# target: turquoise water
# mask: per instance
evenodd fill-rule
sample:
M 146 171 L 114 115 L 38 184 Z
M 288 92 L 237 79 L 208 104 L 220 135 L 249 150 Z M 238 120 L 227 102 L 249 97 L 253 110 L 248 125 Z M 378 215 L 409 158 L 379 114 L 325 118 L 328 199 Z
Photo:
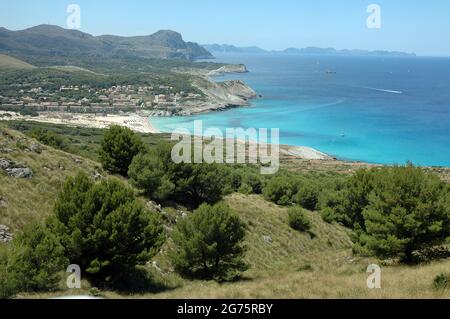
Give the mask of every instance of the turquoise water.
M 253 101 L 251 108 L 239 108 L 188 117 L 152 118 L 152 122 L 159 130 L 169 132 L 178 127 L 191 128 L 193 120 L 203 120 L 204 127 L 216 127 L 223 129 L 231 127 L 280 128 L 280 140 L 282 144 L 313 147 L 341 159 L 386 164 L 401 164 L 411 161 L 418 165 L 450 166 L 450 58 L 313 57 L 270 55 L 224 55 L 218 57 L 217 62 L 245 63 L 251 73 L 227 75 L 216 80 L 242 79 L 264 97 Z M 332 70 L 337 74 L 326 74 Z

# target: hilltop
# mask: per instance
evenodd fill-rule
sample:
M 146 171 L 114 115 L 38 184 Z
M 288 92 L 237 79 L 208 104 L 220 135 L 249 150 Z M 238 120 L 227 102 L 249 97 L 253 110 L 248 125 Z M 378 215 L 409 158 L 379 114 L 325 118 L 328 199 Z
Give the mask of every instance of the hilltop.
M 179 33 L 169 30 L 162 30 L 148 36 L 123 37 L 110 35 L 96 36 L 76 30 L 70 30 L 51 25 L 39 25 L 25 30 L 13 31 L 0 27 L 0 52 L 23 59 L 41 57 L 52 59 L 59 57 L 73 60 L 77 57 L 83 56 L 117 58 L 135 57 L 142 58 L 173 59 L 190 60 L 214 58 L 207 50 L 193 42 L 185 42 Z

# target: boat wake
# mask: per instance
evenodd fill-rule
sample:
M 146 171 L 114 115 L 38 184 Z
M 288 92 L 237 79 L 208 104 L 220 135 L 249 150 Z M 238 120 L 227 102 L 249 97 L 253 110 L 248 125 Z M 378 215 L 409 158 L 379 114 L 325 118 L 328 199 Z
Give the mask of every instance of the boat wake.
M 378 88 L 366 87 L 360 87 L 363 88 L 368 89 L 370 90 L 382 92 L 396 94 L 403 94 L 403 91 L 390 90 Z

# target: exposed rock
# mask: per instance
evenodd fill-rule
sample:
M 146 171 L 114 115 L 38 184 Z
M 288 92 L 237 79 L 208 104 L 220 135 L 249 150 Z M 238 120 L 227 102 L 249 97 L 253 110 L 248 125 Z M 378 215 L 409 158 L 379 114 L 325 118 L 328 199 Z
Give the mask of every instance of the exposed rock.
M 268 244 L 272 244 L 273 242 L 273 241 L 272 237 L 268 236 L 263 236 L 262 239 Z
M 77 164 L 82 164 L 83 162 L 84 161 L 80 159 L 75 157 L 72 157 L 72 160 Z
M 8 227 L 4 225 L 0 225 L 0 243 L 5 243 L 11 241 L 13 238 L 10 232 Z
M 11 162 L 5 159 L 0 158 L 0 168 L 6 170 L 8 168 L 10 168 L 11 164 Z
M 210 102 L 218 105 L 222 104 L 226 107 L 231 106 L 245 106 L 249 105 L 248 100 L 257 97 L 256 92 L 242 81 L 238 80 L 229 81 L 221 82 L 215 82 L 207 79 L 203 79 L 203 81 L 197 81 L 195 84 L 208 98 Z
M 29 168 L 25 167 L 21 168 L 15 168 L 7 169 L 6 171 L 9 176 L 17 178 L 31 179 L 34 175 L 33 171 Z
M 103 174 L 102 176 L 99 172 L 95 171 L 92 175 L 92 176 L 95 180 L 99 180 L 103 179 Z
M 230 73 L 247 73 L 248 71 L 245 65 L 243 64 L 228 64 L 230 65 L 226 65 L 216 70 L 210 71 L 208 74 L 208 76 L 218 76 Z
M 32 143 L 28 148 L 28 150 L 39 154 L 42 152 L 42 148 L 40 144 L 36 143 Z
M 146 203 L 146 208 L 151 211 L 156 211 L 160 213 L 162 212 L 162 206 L 153 201 L 150 201 Z
M 8 207 L 8 203 L 5 198 L 1 197 L 0 198 L 0 208 L 6 208 Z
M 6 147 L 0 146 L 0 153 L 4 154 L 11 153 L 15 151 L 16 150 L 8 147 Z
M 12 161 L 5 159 L 0 159 L 0 168 L 6 171 L 7 174 L 12 177 L 19 178 L 32 178 L 34 175 L 33 171 L 29 168 L 22 164 Z
M 158 272 L 163 273 L 162 269 L 159 267 L 156 261 L 153 261 L 152 263 L 152 267 L 158 271 Z

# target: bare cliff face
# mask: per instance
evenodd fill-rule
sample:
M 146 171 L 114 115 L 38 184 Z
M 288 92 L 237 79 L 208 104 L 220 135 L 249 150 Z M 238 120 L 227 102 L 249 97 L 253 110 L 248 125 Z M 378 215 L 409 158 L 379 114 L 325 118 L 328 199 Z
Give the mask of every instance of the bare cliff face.
M 237 80 L 221 82 L 216 82 L 204 79 L 203 83 L 196 83 L 196 86 L 208 97 L 213 101 L 222 102 L 230 106 L 244 106 L 249 104 L 248 100 L 256 97 L 257 96 L 256 92 L 244 83 L 243 81 Z
M 179 114 L 180 115 L 188 115 L 212 111 L 223 110 L 232 107 L 246 106 L 250 105 L 249 100 L 257 97 L 256 92 L 242 81 L 236 80 L 221 82 L 215 82 L 208 78 L 201 78 L 194 81 L 194 85 L 205 95 L 205 99 L 202 101 L 188 102 L 183 105 Z
M 185 102 L 179 107 L 175 113 L 165 112 L 158 112 L 157 115 L 164 114 L 163 116 L 178 115 L 190 115 L 212 111 L 223 110 L 232 107 L 248 106 L 251 99 L 258 97 L 257 93 L 250 87 L 240 80 L 235 80 L 220 82 L 213 81 L 212 77 L 232 73 L 244 73 L 249 72 L 244 64 L 230 64 L 222 66 L 216 70 L 208 71 L 204 69 L 182 68 L 173 69 L 172 72 L 184 73 L 194 76 L 193 85 L 201 91 L 204 96 L 204 100 L 189 101 Z

